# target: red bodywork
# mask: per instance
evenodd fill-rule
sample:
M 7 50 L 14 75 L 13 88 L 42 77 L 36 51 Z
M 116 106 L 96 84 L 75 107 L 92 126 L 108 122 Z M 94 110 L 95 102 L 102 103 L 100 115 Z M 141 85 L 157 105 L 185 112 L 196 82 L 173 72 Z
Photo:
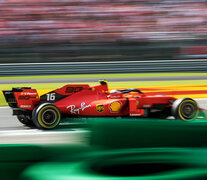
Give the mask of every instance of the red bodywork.
M 8 95 L 6 95 L 9 91 L 4 92 L 5 97 L 7 96 L 7 102 L 15 108 L 26 110 L 32 110 L 39 104 L 48 102 L 53 104 L 60 110 L 61 114 L 69 115 L 82 116 L 147 116 L 147 110 L 151 109 L 162 111 L 171 109 L 172 103 L 176 100 L 174 97 L 160 96 L 147 96 L 140 92 L 125 92 L 117 91 L 112 93 L 108 92 L 108 88 L 107 83 L 101 81 L 101 84 L 96 86 L 91 86 L 83 84 L 75 85 L 67 85 L 43 95 L 39 97 L 35 89 L 23 89 L 19 92 L 12 91 L 14 94 L 14 98 L 16 98 L 11 101 L 16 101 L 16 105 L 12 105 Z

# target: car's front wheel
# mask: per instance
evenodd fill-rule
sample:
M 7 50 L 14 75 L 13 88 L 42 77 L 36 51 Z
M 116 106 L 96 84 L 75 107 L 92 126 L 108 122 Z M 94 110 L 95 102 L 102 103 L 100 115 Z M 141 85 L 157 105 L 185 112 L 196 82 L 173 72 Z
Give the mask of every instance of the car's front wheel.
M 181 98 L 183 99 L 178 99 L 173 103 L 172 110 L 172 115 L 177 119 L 185 120 L 186 121 L 190 121 L 196 119 L 199 113 L 199 109 L 197 103 L 193 99 L 189 98 Z
M 61 118 L 61 114 L 58 108 L 54 105 L 50 103 L 45 103 L 40 105 L 33 110 L 33 112 L 32 116 L 33 122 L 37 128 L 44 129 L 52 129 L 58 126 L 59 123 Z

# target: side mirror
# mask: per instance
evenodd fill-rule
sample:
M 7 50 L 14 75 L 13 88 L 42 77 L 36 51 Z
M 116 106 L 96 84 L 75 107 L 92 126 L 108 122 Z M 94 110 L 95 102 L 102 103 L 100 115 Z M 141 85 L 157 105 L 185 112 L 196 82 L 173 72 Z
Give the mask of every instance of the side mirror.
M 106 80 L 99 80 L 99 83 L 102 85 L 106 85 L 108 81 Z

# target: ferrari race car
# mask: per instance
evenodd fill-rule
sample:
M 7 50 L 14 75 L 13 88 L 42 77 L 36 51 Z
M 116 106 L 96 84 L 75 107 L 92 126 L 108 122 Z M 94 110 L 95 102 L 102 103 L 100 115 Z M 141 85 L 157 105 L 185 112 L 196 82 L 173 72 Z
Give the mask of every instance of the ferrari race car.
M 29 87 L 14 88 L 9 91 L 2 91 L 8 104 L 13 109 L 13 115 L 16 115 L 20 122 L 28 126 L 34 125 L 38 128 L 45 129 L 51 129 L 57 127 L 61 119 L 76 116 L 93 116 L 98 117 L 102 116 L 106 117 L 129 116 L 145 117 L 160 118 L 166 118 L 169 116 L 173 116 L 177 119 L 188 121 L 196 119 L 199 112 L 199 108 L 195 100 L 188 98 L 177 99 L 173 97 L 158 95 L 152 96 L 148 96 L 139 90 L 134 88 L 124 89 L 116 89 L 109 92 L 106 80 L 101 80 L 99 85 L 95 86 L 91 86 L 84 84 L 72 84 L 66 85 L 60 88 L 42 95 L 39 97 L 36 89 L 32 89 Z

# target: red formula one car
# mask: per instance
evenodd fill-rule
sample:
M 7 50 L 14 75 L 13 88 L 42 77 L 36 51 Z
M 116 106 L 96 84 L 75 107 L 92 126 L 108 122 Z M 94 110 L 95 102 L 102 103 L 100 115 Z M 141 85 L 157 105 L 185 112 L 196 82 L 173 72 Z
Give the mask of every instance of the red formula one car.
M 39 97 L 36 89 L 32 89 L 27 87 L 15 88 L 9 91 L 3 91 L 5 98 L 9 105 L 13 110 L 13 115 L 16 115 L 20 122 L 29 126 L 34 124 L 37 128 L 50 129 L 55 128 L 59 123 L 62 118 L 76 116 L 109 116 L 113 117 L 118 116 L 133 116 L 142 117 L 165 118 L 169 116 L 173 116 L 177 119 L 181 119 L 187 121 L 195 119 L 198 116 L 199 110 L 197 103 L 192 99 L 188 98 L 176 99 L 173 97 L 159 95 L 153 96 L 147 96 L 139 90 L 134 88 L 126 89 L 118 89 L 108 92 L 107 82 L 103 79 L 98 86 L 91 86 L 83 84 L 73 85 L 66 85 L 60 88 L 45 94 Z

